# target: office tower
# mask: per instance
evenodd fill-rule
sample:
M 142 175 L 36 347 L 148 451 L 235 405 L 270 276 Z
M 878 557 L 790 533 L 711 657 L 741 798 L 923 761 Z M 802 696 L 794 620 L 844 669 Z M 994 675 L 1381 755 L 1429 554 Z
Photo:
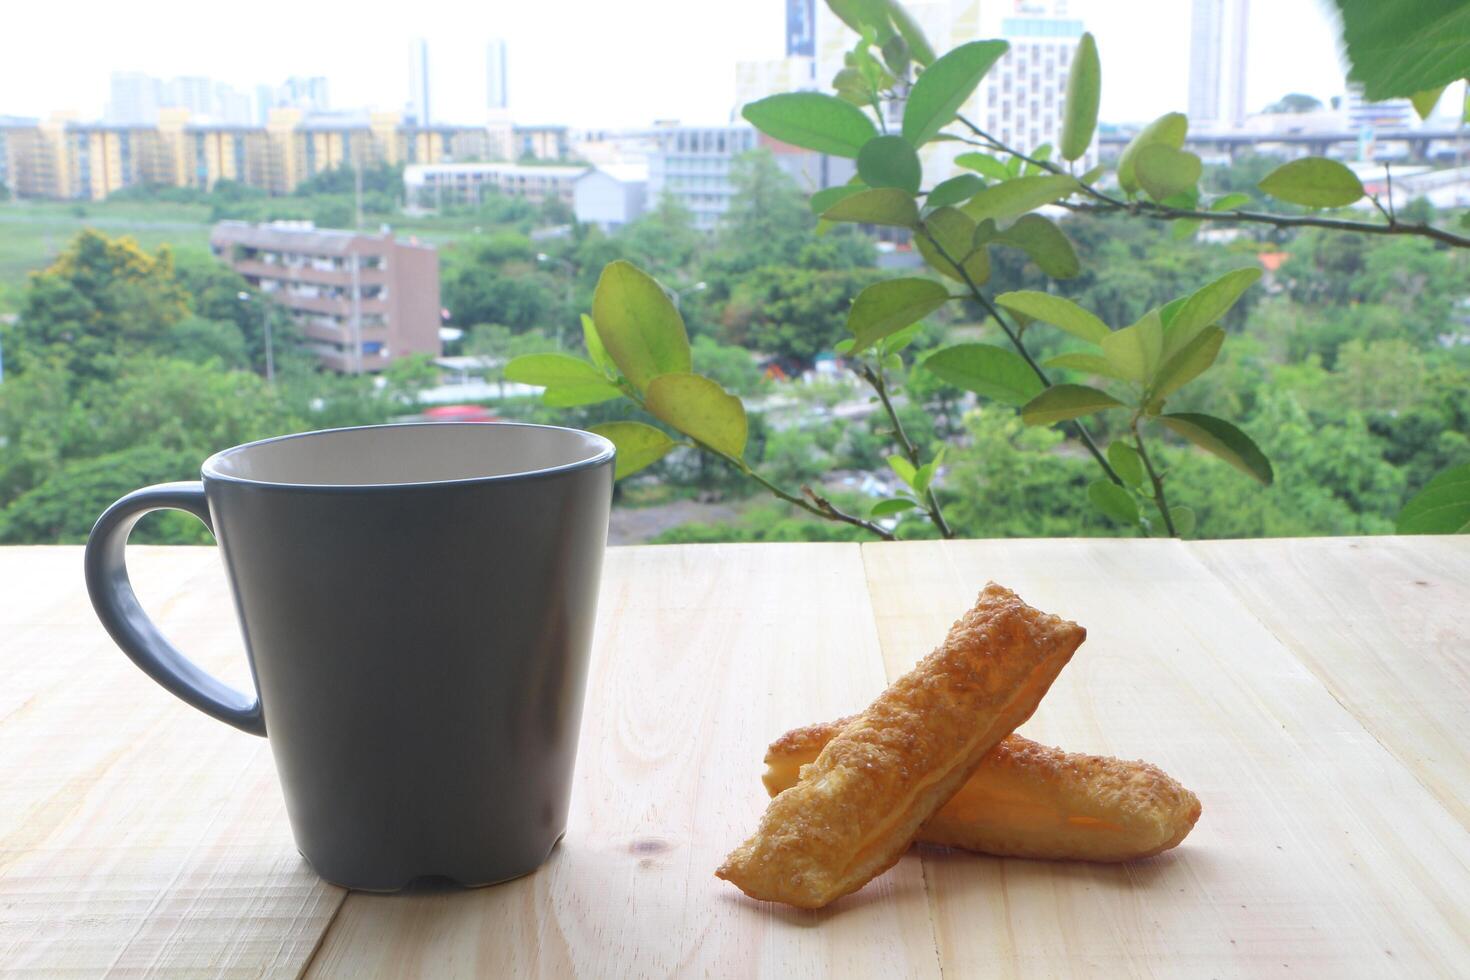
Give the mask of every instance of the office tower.
M 1193 0 L 1192 8 L 1188 113 L 1192 124 L 1205 128 L 1231 128 L 1239 126 L 1246 116 L 1246 76 L 1249 0 Z
M 1000 34 L 1011 47 L 986 76 L 977 93 L 974 114 L 982 128 L 1005 143 L 1027 152 L 1045 144 L 1055 145 L 1060 138 L 1070 63 L 1084 29 L 1082 20 L 1068 17 L 1065 0 L 1056 0 L 1050 4 L 1026 0 L 1017 0 L 1011 13 L 1001 19 Z M 1090 150 L 1083 161 L 1090 166 L 1096 151 Z
M 105 121 L 111 125 L 128 126 L 144 126 L 156 123 L 162 96 L 162 85 L 160 80 L 141 72 L 123 72 L 115 71 L 111 74 L 109 98 L 104 115 Z
M 432 120 L 430 100 L 430 70 L 427 43 L 424 38 L 416 38 L 411 42 L 410 59 L 409 112 L 418 126 L 429 126 Z
M 506 43 L 503 39 L 492 39 L 487 46 L 486 62 L 487 76 L 487 107 L 492 110 L 503 110 L 508 108 L 508 89 Z

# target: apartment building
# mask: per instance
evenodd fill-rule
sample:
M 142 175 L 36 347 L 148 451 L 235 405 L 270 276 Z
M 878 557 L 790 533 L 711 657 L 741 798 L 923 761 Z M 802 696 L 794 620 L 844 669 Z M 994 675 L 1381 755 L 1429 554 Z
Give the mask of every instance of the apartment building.
M 653 147 L 648 157 L 648 199 L 655 203 L 665 196 L 676 199 L 693 213 L 696 227 L 707 230 L 717 226 L 728 209 L 734 190 L 730 177 L 733 159 L 757 146 L 757 131 L 746 125 L 717 127 L 695 127 L 673 126 L 653 130 L 649 134 Z
M 403 177 L 406 200 L 413 206 L 436 209 L 449 204 L 478 205 L 489 195 L 498 193 L 521 198 L 538 204 L 548 199 L 557 199 L 570 206 L 574 203 L 575 182 L 589 169 L 583 166 L 529 165 L 506 163 L 437 163 L 406 166 Z
M 441 354 L 439 264 L 433 246 L 398 241 L 390 234 L 372 235 L 316 228 L 309 222 L 274 222 L 267 224 L 228 221 L 217 224 L 210 235 L 213 253 L 289 313 L 298 324 L 307 342 L 324 367 L 344 373 L 378 372 L 398 358 L 421 352 L 437 357 Z

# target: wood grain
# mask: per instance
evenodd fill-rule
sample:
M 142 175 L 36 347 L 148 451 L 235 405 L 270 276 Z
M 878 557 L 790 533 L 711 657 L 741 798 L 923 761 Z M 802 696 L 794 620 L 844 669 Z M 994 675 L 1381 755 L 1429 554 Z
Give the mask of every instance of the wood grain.
M 1466 826 L 1470 828 L 1470 579 L 1470 535 L 1382 539 L 1293 539 L 1260 541 L 1198 542 L 1190 547 L 1270 631 L 1302 661 L 1355 717 Z
M 0 972 L 24 976 L 297 976 L 340 903 L 341 892 L 315 878 L 294 849 L 266 743 L 208 719 L 157 687 L 119 652 L 97 622 L 84 593 L 80 548 L 0 548 L 0 677 L 0 952 Z M 239 683 L 247 673 L 230 600 L 214 548 L 132 548 L 128 553 L 135 586 L 164 630 L 203 665 Z
M 1052 745 L 1153 760 L 1198 793 L 1205 809 L 1197 829 L 1180 849 L 1143 863 L 1097 867 L 995 859 L 932 850 L 924 855 L 941 958 L 946 974 L 996 976 L 1454 976 L 1470 962 L 1470 839 L 1461 825 L 1191 553 L 1178 542 L 1033 540 L 862 545 L 890 677 L 906 669 L 934 643 L 989 578 L 1011 587 L 1032 603 L 1087 625 L 1090 637 L 1023 732 Z
M 920 866 L 913 856 L 865 890 L 817 914 L 754 903 L 712 875 L 725 853 L 752 830 L 766 800 L 759 779 L 766 742 L 789 726 L 861 708 L 884 686 L 884 675 L 857 545 L 758 545 L 613 549 L 608 555 L 570 825 L 565 839 L 547 866 L 521 881 L 477 891 L 349 897 L 309 972 L 320 977 L 624 976 L 938 976 L 938 966 Z

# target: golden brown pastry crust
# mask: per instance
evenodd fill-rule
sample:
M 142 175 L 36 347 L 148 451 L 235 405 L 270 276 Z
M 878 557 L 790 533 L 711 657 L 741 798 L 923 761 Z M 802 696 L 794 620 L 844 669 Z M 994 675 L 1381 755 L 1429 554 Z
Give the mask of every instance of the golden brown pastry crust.
M 894 683 L 825 745 L 797 784 L 773 798 L 753 836 L 734 850 L 716 873 L 752 897 L 808 908 L 818 908 L 860 887 L 899 859 L 921 824 L 954 795 L 991 748 L 1028 717 L 1087 633 L 1080 626 L 1029 607 L 1009 590 L 992 583 L 982 591 L 975 606 L 954 624 L 942 645 Z
M 1202 810 L 1196 796 L 1157 767 L 1145 762 L 1066 752 L 1011 734 L 995 746 L 956 793 L 918 829 L 916 840 L 1000 856 L 1115 862 L 1145 858 L 1177 846 L 1193 828 Z M 851 719 L 846 718 L 788 731 L 769 746 L 763 782 L 773 796 L 797 783 L 801 768 L 816 759 L 821 750 Z

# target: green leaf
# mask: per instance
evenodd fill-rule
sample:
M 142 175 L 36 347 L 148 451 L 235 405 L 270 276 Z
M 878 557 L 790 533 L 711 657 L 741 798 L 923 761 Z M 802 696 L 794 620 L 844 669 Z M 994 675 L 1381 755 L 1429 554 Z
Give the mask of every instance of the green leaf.
M 1157 311 L 1150 311 L 1135 324 L 1111 333 L 1100 341 L 1104 356 L 1111 365 L 1128 380 L 1141 383 L 1147 381 L 1160 363 L 1163 350 L 1163 331 L 1161 319 Z
M 1080 179 L 1080 182 L 1087 185 L 1092 185 L 1106 173 L 1106 165 L 1100 164 L 1086 172 Z
M 1364 197 L 1365 190 L 1360 180 L 1353 171 L 1340 162 L 1320 157 L 1307 157 L 1284 164 L 1265 176 L 1258 185 L 1262 191 L 1280 200 L 1309 207 L 1320 208 L 1344 207 Z
M 1003 162 L 992 156 L 978 152 L 966 152 L 955 157 L 954 164 L 974 170 L 986 177 L 998 181 L 1003 181 L 1011 179 L 1012 175 Z
M 1177 535 L 1182 538 L 1192 533 L 1196 526 L 1196 514 L 1192 509 L 1186 506 L 1173 506 L 1168 509 Z
M 1346 54 L 1351 64 L 1349 79 L 1363 83 L 1365 97 L 1375 101 L 1403 97 L 1450 83 L 1465 76 L 1470 62 L 1470 4 L 1453 0 L 1333 0 L 1341 13 Z
M 923 368 L 950 384 L 1009 405 L 1020 406 L 1035 398 L 1043 388 L 1042 382 L 1026 362 L 1014 351 L 993 345 L 977 343 L 966 343 L 939 350 L 923 361 Z
M 972 41 L 958 46 L 937 59 L 919 75 L 909 92 L 905 107 L 902 128 L 902 136 L 915 147 L 921 146 L 939 133 L 942 128 L 953 120 L 958 110 L 970 97 L 986 73 L 1010 46 L 1004 41 Z
M 1225 337 L 1224 331 L 1218 326 L 1212 325 L 1205 328 L 1164 362 L 1154 378 L 1149 389 L 1153 400 L 1164 399 L 1204 372 L 1214 363 Z
M 580 317 L 583 330 L 584 344 L 593 363 L 606 375 L 612 375 L 616 373 L 616 367 L 608 353 L 596 329 L 595 324 L 591 317 L 584 313 Z
M 935 59 L 935 52 L 920 26 L 909 11 L 897 0 L 889 0 L 888 6 L 893 25 L 906 43 L 913 61 L 922 66 L 929 66 Z
M 1160 308 L 1161 321 L 1166 331 L 1166 354 L 1168 351 L 1168 329 L 1177 314 L 1189 300 L 1189 296 L 1175 298 Z
M 1403 534 L 1435 534 L 1470 533 L 1470 463 L 1445 470 L 1434 477 L 1403 508 L 1397 518 L 1397 532 Z
M 1069 175 L 1044 175 L 1014 178 L 988 187 L 976 195 L 961 210 L 973 220 L 978 222 L 988 218 L 1004 221 L 1067 197 L 1078 188 L 1077 180 Z
M 1157 143 L 1140 148 L 1133 162 L 1136 179 L 1148 195 L 1156 201 L 1161 201 L 1174 195 L 1183 193 L 1194 188 L 1202 173 L 1202 165 L 1199 157 L 1192 153 L 1162 144 Z
M 1198 219 L 1182 219 L 1174 222 L 1171 228 L 1171 237 L 1176 241 L 1183 241 L 1193 238 L 1203 223 Z
M 855 344 L 854 338 L 846 338 L 836 342 L 832 346 L 833 352 L 845 355 L 851 352 Z
M 1021 412 L 1024 423 L 1030 426 L 1045 425 L 1068 420 L 1116 407 L 1124 407 L 1122 402 L 1102 391 L 1088 386 L 1069 384 L 1058 384 L 1045 389 L 1022 408 Z
M 895 454 L 889 456 L 887 460 L 893 472 L 908 486 L 913 489 L 917 475 L 917 471 L 913 464 L 906 458 L 900 455 Z
M 859 153 L 857 160 L 858 174 L 864 183 L 873 188 L 898 188 L 912 195 L 918 192 L 922 177 L 922 168 L 917 154 L 912 146 L 900 136 L 877 136 L 869 141 Z
M 762 132 L 775 139 L 799 147 L 842 157 L 856 157 L 864 145 L 879 133 L 870 117 L 854 105 L 836 97 L 814 92 L 795 92 L 774 95 L 746 105 L 742 111 L 743 117 Z
M 962 174 L 937 184 L 926 196 L 926 206 L 935 209 L 952 205 L 966 200 L 984 188 L 984 182 L 978 177 L 972 174 Z
M 838 98 L 859 107 L 867 106 L 872 101 L 872 89 L 861 71 L 851 67 L 844 67 L 836 73 L 832 81 L 832 86 Z
M 920 253 L 931 268 L 956 281 L 963 281 L 964 277 L 939 251 L 956 258 L 972 282 L 979 286 L 987 281 L 990 273 L 989 256 L 985 249 L 974 247 L 976 224 L 956 208 L 947 206 L 936 209 L 924 218 L 921 232 L 915 235 L 914 242 Z M 938 247 L 929 240 L 932 236 Z
M 1124 381 L 1129 380 L 1101 355 L 1084 352 L 1072 352 L 1056 356 L 1046 361 L 1046 366 L 1079 371 Z
M 1125 483 L 1137 487 L 1142 486 L 1146 478 L 1146 471 L 1141 456 L 1132 446 L 1122 441 L 1114 441 L 1108 446 L 1107 454 L 1108 460 L 1114 471 Z
M 619 480 L 643 469 L 660 459 L 676 446 L 676 442 L 660 429 L 640 422 L 620 421 L 590 426 L 589 431 L 603 436 L 613 442 L 616 452 L 614 479 Z
M 1085 154 L 1091 142 L 1097 123 L 1100 96 L 1100 63 L 1095 39 L 1091 33 L 1083 33 L 1072 60 L 1068 78 L 1060 152 L 1063 159 L 1074 162 Z
M 1088 488 L 1089 499 L 1098 510 L 1113 520 L 1126 525 L 1137 525 L 1139 520 L 1139 511 L 1134 497 L 1125 489 L 1106 479 L 1099 479 L 1092 482 Z
M 913 487 L 916 493 L 921 495 L 927 492 L 941 463 L 947 447 L 942 446 L 931 461 L 918 469 L 915 475 Z
M 600 277 L 593 298 L 593 319 L 608 353 L 623 375 L 641 392 L 652 379 L 663 374 L 689 371 L 692 366 L 690 348 L 683 321 L 667 294 L 653 278 L 627 261 L 620 260 L 607 264 Z
M 917 322 L 888 336 L 879 342 L 878 348 L 881 355 L 893 355 L 903 350 L 919 336 L 923 328 L 923 322 Z M 850 346 L 856 341 L 848 340 Z
M 895 76 L 902 76 L 906 75 L 911 64 L 911 60 L 907 43 L 900 35 L 895 34 L 882 44 L 881 51 L 884 63 Z
M 841 200 L 859 193 L 868 189 L 861 183 L 843 185 L 827 188 L 813 193 L 810 198 L 810 206 L 814 213 L 820 215 Z
M 1040 214 L 1028 214 L 1023 216 L 991 241 L 1020 248 L 1032 259 L 1045 275 L 1054 279 L 1072 278 L 1080 273 L 1080 263 L 1069 239 L 1055 223 Z
M 1158 416 L 1159 421 L 1176 433 L 1223 460 L 1264 485 L 1270 486 L 1274 478 L 1271 464 L 1251 439 L 1237 427 L 1222 419 L 1200 413 L 1177 413 Z
M 1245 291 L 1261 277 L 1260 267 L 1244 267 L 1229 272 L 1198 290 L 1184 301 L 1171 316 L 1165 318 L 1167 323 L 1164 356 L 1169 357 L 1193 340 L 1204 328 L 1216 322 L 1227 313 Z M 1175 304 L 1164 307 L 1166 312 Z
M 1188 120 L 1182 113 L 1173 112 L 1160 117 L 1141 130 L 1128 144 L 1118 159 L 1117 176 L 1120 186 L 1131 195 L 1139 188 L 1134 172 L 1135 161 L 1140 151 L 1145 147 L 1153 145 L 1162 145 L 1181 150 L 1187 133 Z
M 842 198 L 821 214 L 822 220 L 905 227 L 913 227 L 918 223 L 919 213 L 913 196 L 896 188 L 872 188 Z
M 737 460 L 742 457 L 747 437 L 747 421 L 744 408 L 739 398 L 729 394 L 714 381 L 691 372 L 662 375 L 649 384 L 644 403 L 650 413 L 686 435 Z
M 1109 328 L 1096 316 L 1070 300 L 1038 291 L 1014 291 L 1001 294 L 995 298 L 996 303 L 1008 309 L 1057 327 L 1074 336 L 1091 343 L 1099 343 L 1110 334 Z
M 573 407 L 601 403 L 623 397 L 621 389 L 605 382 L 594 383 L 559 385 L 546 388 L 542 395 L 542 403 L 549 407 Z
M 1437 87 L 1418 92 L 1410 97 L 1410 101 L 1420 119 L 1425 121 L 1432 114 L 1447 85 L 1442 85 Z
M 1214 201 L 1209 206 L 1209 210 L 1217 212 L 1238 210 L 1242 207 L 1251 203 L 1252 199 L 1250 195 L 1243 193 L 1237 192 L 1222 196 Z
M 516 383 L 546 387 L 560 385 L 597 384 L 606 383 L 606 378 L 592 363 L 566 354 L 556 353 L 539 353 L 519 356 L 510 361 L 504 368 L 504 379 Z
M 951 298 L 946 288 L 933 280 L 915 277 L 889 280 L 873 284 L 862 290 L 854 302 L 847 319 L 847 327 L 856 339 L 854 351 L 860 352 L 879 340 L 923 319 Z
M 894 33 L 889 21 L 890 11 L 885 0 L 826 0 L 827 5 L 838 18 L 856 33 L 864 35 L 864 27 L 870 28 L 876 43 L 880 44 Z
M 876 518 L 888 516 L 915 508 L 919 506 L 914 500 L 903 497 L 892 497 L 879 501 L 872 506 L 869 517 Z

